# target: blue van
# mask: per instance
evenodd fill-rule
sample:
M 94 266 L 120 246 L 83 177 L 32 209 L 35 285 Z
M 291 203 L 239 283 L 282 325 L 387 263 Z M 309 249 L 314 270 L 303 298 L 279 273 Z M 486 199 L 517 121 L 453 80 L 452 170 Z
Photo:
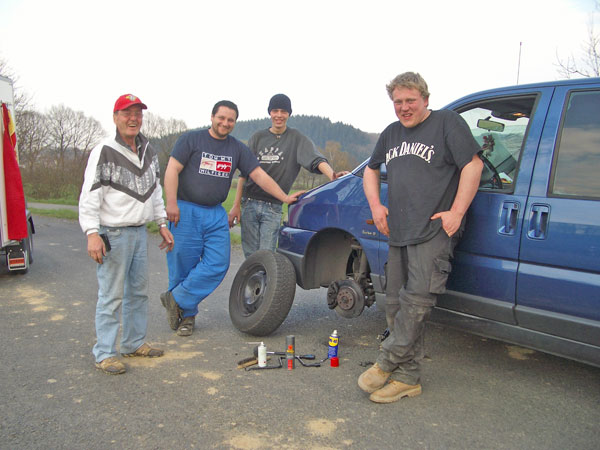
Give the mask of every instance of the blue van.
M 600 161 L 600 77 L 516 86 L 490 90 L 466 96 L 446 106 L 463 116 L 481 147 L 484 167 L 478 192 L 468 212 L 466 231 L 456 250 L 446 294 L 440 296 L 431 320 L 488 337 L 494 338 L 594 365 L 600 366 Z M 242 331 L 257 335 L 269 334 L 279 327 L 289 312 L 297 285 L 304 289 L 328 287 L 327 304 L 344 317 L 355 317 L 384 295 L 386 282 L 387 238 L 379 233 L 373 222 L 362 188 L 362 176 L 366 160 L 349 175 L 310 191 L 289 208 L 289 219 L 280 229 L 278 253 L 260 251 L 249 257 L 238 271 L 230 295 L 230 315 L 234 325 Z M 381 167 L 381 200 L 387 204 L 386 171 Z

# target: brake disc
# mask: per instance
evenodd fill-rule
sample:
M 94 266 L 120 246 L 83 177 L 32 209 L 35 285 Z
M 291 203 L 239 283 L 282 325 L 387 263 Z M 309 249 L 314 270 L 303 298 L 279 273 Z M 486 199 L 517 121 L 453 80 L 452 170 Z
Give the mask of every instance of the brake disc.
M 354 318 L 359 316 L 365 308 L 365 295 L 360 285 L 354 279 L 347 279 L 337 282 L 337 294 L 335 298 L 337 304 L 335 310 L 339 315 L 345 318 Z

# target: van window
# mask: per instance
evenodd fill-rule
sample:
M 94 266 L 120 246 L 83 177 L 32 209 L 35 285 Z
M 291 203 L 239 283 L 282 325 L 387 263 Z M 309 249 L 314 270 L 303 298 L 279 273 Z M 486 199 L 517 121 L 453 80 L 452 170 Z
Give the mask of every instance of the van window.
M 503 192 L 513 192 L 521 153 L 536 98 L 535 94 L 527 96 L 496 98 L 474 103 L 461 107 L 457 111 L 467 123 L 475 139 L 482 148 L 481 156 L 484 162 L 480 185 L 480 190 L 495 190 Z
M 556 196 L 572 196 L 584 198 L 600 198 L 600 129 L 600 91 L 580 91 L 571 93 L 567 102 L 559 139 L 555 153 L 553 167 L 553 174 L 549 193 Z

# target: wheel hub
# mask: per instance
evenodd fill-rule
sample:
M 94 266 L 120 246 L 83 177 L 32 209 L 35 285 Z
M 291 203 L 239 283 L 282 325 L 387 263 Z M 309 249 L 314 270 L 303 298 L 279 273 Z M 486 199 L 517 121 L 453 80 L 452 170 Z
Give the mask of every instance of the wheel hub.
M 252 314 L 257 310 L 264 295 L 266 287 L 266 273 L 263 271 L 257 271 L 248 278 L 243 294 L 243 303 L 244 309 L 247 313 Z
M 328 292 L 328 301 L 330 308 L 335 308 L 336 312 L 343 317 L 348 318 L 358 317 L 364 309 L 365 305 L 365 296 L 361 287 L 354 279 L 347 279 L 332 283 Z

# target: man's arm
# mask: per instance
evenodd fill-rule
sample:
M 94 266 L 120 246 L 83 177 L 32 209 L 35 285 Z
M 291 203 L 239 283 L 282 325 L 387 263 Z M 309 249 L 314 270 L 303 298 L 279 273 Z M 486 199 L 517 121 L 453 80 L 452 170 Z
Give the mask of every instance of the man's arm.
M 370 207 L 374 223 L 379 231 L 386 236 L 389 236 L 389 229 L 387 219 L 389 213 L 388 208 L 381 203 L 380 198 L 380 171 L 372 169 L 367 166 L 366 165 L 363 177 L 363 188 Z
M 430 217 L 433 220 L 441 218 L 444 231 L 450 236 L 457 232 L 460 226 L 461 222 L 478 190 L 483 164 L 481 158 L 476 154 L 472 159 L 461 171 L 457 193 L 454 201 L 449 211 L 439 212 Z
M 324 175 L 328 177 L 330 181 L 333 181 L 338 178 L 349 173 L 348 171 L 335 172 L 329 164 L 328 162 L 324 161 L 320 162 L 317 167 L 320 172 Z
M 179 209 L 177 203 L 177 194 L 179 177 L 179 173 L 183 170 L 184 166 L 174 158 L 170 157 L 165 173 L 164 185 L 166 201 L 166 207 L 167 219 L 177 225 L 180 217 Z
M 236 194 L 233 205 L 229 213 L 228 218 L 229 227 L 231 228 L 235 225 L 234 220 L 237 220 L 237 223 L 240 223 L 241 215 L 241 200 L 243 191 L 243 187 L 245 183 L 246 179 L 240 176 L 238 179 Z
M 283 203 L 290 204 L 296 201 L 298 197 L 306 191 L 300 191 L 290 195 L 286 195 L 284 191 L 279 186 L 261 167 L 256 167 L 250 174 L 250 178 L 265 191 Z

